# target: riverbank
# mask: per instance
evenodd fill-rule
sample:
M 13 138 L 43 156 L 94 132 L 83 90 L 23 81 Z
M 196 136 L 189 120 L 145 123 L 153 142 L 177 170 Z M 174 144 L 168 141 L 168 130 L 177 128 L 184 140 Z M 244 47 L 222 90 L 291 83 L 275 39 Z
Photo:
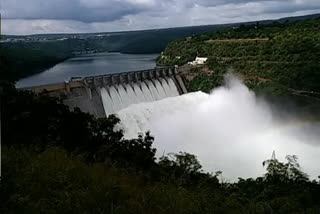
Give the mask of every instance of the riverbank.
M 151 69 L 156 67 L 155 60 L 158 54 L 125 54 L 114 52 L 103 52 L 101 53 L 96 53 L 87 55 L 83 55 L 71 58 L 63 62 L 58 64 L 47 70 L 41 73 L 20 80 L 16 83 L 16 87 L 27 87 L 69 81 L 71 77 L 82 77 L 115 73 L 125 72 L 139 70 Z

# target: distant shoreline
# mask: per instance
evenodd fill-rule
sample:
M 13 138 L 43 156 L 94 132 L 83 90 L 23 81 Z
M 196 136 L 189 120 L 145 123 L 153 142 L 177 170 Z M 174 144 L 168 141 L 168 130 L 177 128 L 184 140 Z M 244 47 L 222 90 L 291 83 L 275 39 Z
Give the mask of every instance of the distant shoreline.
M 69 58 L 37 74 L 31 75 L 16 82 L 16 88 L 33 87 L 31 86 L 44 85 L 58 83 L 62 83 L 69 80 L 73 77 L 82 77 L 98 75 L 102 75 L 114 73 L 127 72 L 139 70 L 151 69 L 156 67 L 156 57 L 160 54 L 128 54 L 117 52 L 102 52 L 93 54 L 77 56 Z

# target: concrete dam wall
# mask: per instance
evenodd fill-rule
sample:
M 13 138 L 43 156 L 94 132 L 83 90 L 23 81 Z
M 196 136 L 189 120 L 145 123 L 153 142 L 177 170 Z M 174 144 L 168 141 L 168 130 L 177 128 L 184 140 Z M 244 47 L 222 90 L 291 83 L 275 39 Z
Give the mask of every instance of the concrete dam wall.
M 81 109 L 82 111 L 90 113 L 98 117 L 104 117 L 107 115 L 112 114 L 133 104 L 136 104 L 144 102 L 151 102 L 169 97 L 178 96 L 187 93 L 183 76 L 176 71 L 176 68 L 170 67 L 168 68 L 157 68 L 148 70 L 128 72 L 81 78 L 72 78 L 69 82 L 26 88 L 23 90 L 31 90 L 37 93 L 44 91 L 48 91 L 49 95 L 61 98 L 66 105 L 73 109 L 77 107 Z

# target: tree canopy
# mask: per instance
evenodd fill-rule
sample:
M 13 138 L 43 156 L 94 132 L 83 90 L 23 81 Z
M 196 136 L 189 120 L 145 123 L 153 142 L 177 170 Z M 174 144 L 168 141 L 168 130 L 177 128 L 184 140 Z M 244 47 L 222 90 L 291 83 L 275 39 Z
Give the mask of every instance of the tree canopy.
M 254 90 L 279 94 L 289 94 L 292 88 L 297 95 L 303 92 L 303 95 L 314 96 L 318 97 L 320 90 L 320 65 L 319 61 L 320 55 L 320 18 L 312 19 L 287 23 L 276 23 L 265 25 L 252 25 L 229 28 L 205 33 L 171 42 L 156 62 L 160 65 L 182 65 L 194 60 L 196 56 L 201 57 L 208 57 L 208 61 L 204 67 L 212 71 L 210 74 L 202 72 L 203 67 L 198 67 L 193 79 L 190 83 L 189 88 L 190 91 L 202 90 L 206 92 L 211 90 L 222 83 L 222 77 L 224 73 L 231 69 L 235 72 L 243 76 L 247 85 Z

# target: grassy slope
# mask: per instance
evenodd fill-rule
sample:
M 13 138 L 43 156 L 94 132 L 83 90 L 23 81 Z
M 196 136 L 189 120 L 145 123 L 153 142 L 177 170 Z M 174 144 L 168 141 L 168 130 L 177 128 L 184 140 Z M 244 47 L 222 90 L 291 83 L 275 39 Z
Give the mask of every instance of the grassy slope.
M 40 35 L 30 36 L 30 39 L 34 37 L 40 39 L 44 37 L 51 39 L 51 41 L 33 42 L 1 43 L 0 53 L 7 63 L 11 71 L 17 79 L 23 78 L 43 71 L 57 64 L 58 63 L 74 56 L 73 52 L 83 52 L 87 50 L 94 50 L 98 52 L 103 52 L 107 51 L 116 52 L 140 54 L 155 53 L 159 53 L 164 50 L 164 49 L 169 42 L 179 38 L 183 38 L 196 33 L 207 32 L 217 28 L 217 26 L 201 26 L 197 27 L 179 28 L 157 30 L 116 33 L 101 38 L 92 36 L 85 39 L 74 39 L 72 35 Z M 68 40 L 60 41 L 54 39 L 68 37 Z
M 280 163 L 275 160 L 266 161 L 266 174 L 258 178 L 241 179 L 236 183 L 218 183 L 219 173 L 211 175 L 202 172 L 199 163 L 193 155 L 181 154 L 164 158 L 156 163 L 154 159 L 155 151 L 152 147 L 153 138 L 149 138 L 130 140 L 122 140 L 122 134 L 114 129 L 118 120 L 113 117 L 99 120 L 77 110 L 70 112 L 66 106 L 62 105 L 53 98 L 41 95 L 36 96 L 25 91 L 17 91 L 9 79 L 11 75 L 6 73 L 10 68 L 0 54 L 0 86 L 2 135 L 2 176 L 0 184 L 0 213 L 160 213 L 298 213 L 319 213 L 320 207 L 320 181 L 310 181 L 300 170 L 294 157 L 286 163 Z
M 281 24 L 277 23 L 267 25 L 241 26 L 235 29 L 229 29 L 207 33 L 177 41 L 170 43 L 161 57 L 157 60 L 158 64 L 167 65 L 171 65 L 175 64 L 182 65 L 198 56 L 209 57 L 207 67 L 214 73 L 211 75 L 204 74 L 200 72 L 201 68 L 194 69 L 194 73 L 198 76 L 189 84 L 189 90 L 200 90 L 209 91 L 214 87 L 221 83 L 221 76 L 230 68 L 244 77 L 248 86 L 257 90 L 268 91 L 274 93 L 287 93 L 289 88 L 297 91 L 295 92 L 308 91 L 304 93 L 320 92 L 320 25 L 320 18 Z
M 49 42 L 41 42 L 23 43 L 3 44 L 1 45 L 0 54 L 2 58 L 6 63 L 10 71 L 16 79 L 24 78 L 43 71 L 73 56 L 72 52 L 84 50 L 84 47 L 79 40 L 69 40 L 71 41 Z
M 34 42 L 2 43 L 1 46 L 0 52 L 4 57 L 16 78 L 18 79 L 32 75 L 43 71 L 68 58 L 72 57 L 74 52 L 80 52 L 88 50 L 95 50 L 99 52 L 108 51 L 127 53 L 143 54 L 148 53 L 159 53 L 164 50 L 168 43 L 174 40 L 183 38 L 197 34 L 208 32 L 219 29 L 224 29 L 231 26 L 240 26 L 240 24 L 228 24 L 226 25 L 213 25 L 190 27 L 164 29 L 154 30 L 136 31 L 116 33 L 99 33 L 100 36 L 96 36 L 96 34 L 86 34 L 80 35 L 87 39 L 74 39 L 74 36 L 80 36 L 75 34 L 70 34 L 62 35 L 57 34 L 51 35 L 36 35 L 28 36 L 28 38 L 39 39 L 47 38 L 52 41 L 42 42 Z M 285 18 L 277 21 L 281 23 L 304 19 L 312 17 L 317 17 L 320 15 L 312 15 L 308 16 Z M 12 38 L 23 38 L 20 36 L 3 36 L 3 39 Z M 68 40 L 62 41 L 53 41 L 60 38 L 69 38 Z M 266 24 L 274 22 L 273 21 L 262 21 L 261 23 Z M 253 23 L 244 23 L 246 25 Z M 100 37 L 102 35 L 106 36 Z

